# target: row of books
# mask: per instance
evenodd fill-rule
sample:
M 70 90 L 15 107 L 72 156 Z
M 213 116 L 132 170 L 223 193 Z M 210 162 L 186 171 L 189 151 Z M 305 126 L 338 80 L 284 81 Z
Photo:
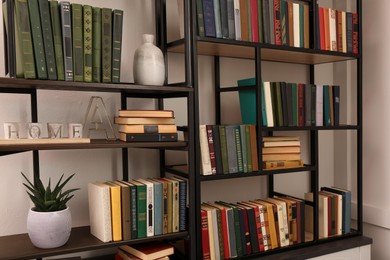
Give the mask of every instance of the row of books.
M 200 146 L 202 169 L 201 175 L 229 174 L 253 172 L 258 171 L 258 157 L 257 146 L 256 125 L 200 125 Z
M 358 36 L 359 32 L 358 17 L 357 13 L 348 12 L 332 9 L 333 8 L 318 7 L 318 17 L 317 40 L 318 44 L 317 48 L 324 50 L 358 54 Z
M 229 0 L 225 1 L 215 0 L 198 0 L 197 3 L 198 32 L 200 36 L 212 37 L 263 43 L 309 48 L 309 4 L 302 2 L 297 2 L 282 0 Z
M 120 82 L 121 51 L 122 45 L 123 11 L 96 7 L 63 1 L 59 2 L 55 0 L 5 0 L 3 6 L 3 14 L 6 27 L 5 32 L 7 58 L 7 71 L 10 76 L 31 79 L 41 79 L 75 81 L 96 82 Z
M 270 136 L 268 137 L 262 137 L 262 161 L 263 169 L 291 168 L 294 167 L 303 167 L 303 161 L 301 158 L 301 149 L 300 138 L 297 136 Z
M 351 191 L 335 187 L 322 187 L 318 197 L 319 205 L 319 238 L 325 238 L 337 235 L 347 234 L 351 232 Z M 306 204 L 306 217 L 307 221 L 306 230 L 312 233 L 313 231 L 313 223 L 308 221 L 313 219 L 313 207 Z M 308 201 L 313 201 L 313 194 L 313 192 L 305 193 L 305 199 Z
M 262 82 L 261 92 L 262 98 L 262 103 L 261 105 L 263 126 L 273 127 L 276 126 L 296 126 L 300 127 L 307 126 L 338 126 L 340 118 L 340 87 L 337 85 L 318 85 L 298 83 L 274 82 Z M 255 90 L 250 92 L 246 91 L 239 91 L 240 99 L 240 107 L 243 120 L 243 124 L 247 120 L 253 122 L 256 114 L 248 109 L 255 106 Z M 250 79 L 238 80 L 238 86 L 254 85 L 255 79 Z
M 126 181 L 113 181 L 88 183 L 88 194 L 89 210 L 91 234 L 104 242 L 126 240 L 149 237 L 186 230 L 187 183 L 187 180 L 176 177 L 141 179 Z
M 114 117 L 114 123 L 118 125 L 119 139 L 125 142 L 170 142 L 178 140 L 177 126 L 176 126 L 174 118 L 174 111 L 170 110 L 119 110 L 118 116 Z
M 228 259 L 247 255 L 305 242 L 305 203 L 303 200 L 287 197 L 281 197 L 277 198 L 268 198 L 235 203 L 229 203 L 221 201 L 202 203 L 201 208 L 202 249 L 203 259 Z

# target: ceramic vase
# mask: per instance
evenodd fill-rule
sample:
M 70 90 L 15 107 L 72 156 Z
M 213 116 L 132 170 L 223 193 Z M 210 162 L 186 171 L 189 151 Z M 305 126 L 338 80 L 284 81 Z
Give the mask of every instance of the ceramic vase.
M 27 219 L 27 229 L 29 237 L 31 241 L 36 247 L 46 249 L 59 247 L 63 245 L 68 241 L 71 231 L 71 214 L 68 206 L 66 209 L 60 211 L 52 212 L 37 212 L 30 209 Z
M 164 57 L 162 52 L 159 48 L 154 45 L 154 35 L 148 34 L 143 34 L 143 44 L 137 48 L 134 55 L 133 66 L 133 70 L 134 80 L 135 84 L 146 85 L 163 85 L 165 78 L 165 68 Z

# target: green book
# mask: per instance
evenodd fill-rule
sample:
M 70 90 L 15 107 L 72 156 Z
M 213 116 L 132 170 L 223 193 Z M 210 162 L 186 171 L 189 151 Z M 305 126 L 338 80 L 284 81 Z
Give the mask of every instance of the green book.
M 245 125 L 245 138 L 246 144 L 247 162 L 247 166 L 248 172 L 252 172 L 253 171 L 252 162 L 252 157 L 251 142 L 250 129 L 250 125 Z
M 226 129 L 225 126 L 221 125 L 219 127 L 219 135 L 220 139 L 221 153 L 223 174 L 228 174 L 229 172 L 228 158 L 227 149 L 226 133 Z
M 43 42 L 43 38 L 39 11 L 38 4 L 38 0 L 28 0 L 28 5 L 29 9 L 30 19 L 32 34 L 33 46 L 34 50 L 36 70 L 38 79 L 47 79 L 48 75 L 47 75 L 45 55 L 44 47 Z
M 258 6 L 257 4 L 258 10 L 258 33 L 259 43 L 263 43 L 264 42 L 263 35 L 263 7 L 262 0 L 258 0 Z
M 82 10 L 83 8 L 81 4 L 71 3 L 72 15 L 72 38 L 73 60 L 73 75 L 74 81 L 83 81 L 84 79 L 83 70 L 84 72 L 83 51 L 83 31 Z
M 18 36 L 18 40 L 21 47 L 21 56 L 24 74 L 25 79 L 36 79 L 35 62 L 32 41 L 28 7 L 27 0 L 15 0 L 16 24 L 16 28 Z
M 88 5 L 84 5 L 83 8 L 83 41 L 83 45 L 84 51 L 83 49 L 84 59 L 83 58 L 84 66 L 84 81 L 87 82 L 92 82 L 92 53 L 93 37 L 92 32 L 93 24 L 93 20 L 92 7 Z
M 47 71 L 49 80 L 57 80 L 57 76 L 55 56 L 54 49 L 53 36 L 51 24 L 50 11 L 49 4 L 47 0 L 38 0 L 40 14 L 41 24 L 43 36 L 44 49 L 45 51 Z
M 240 133 L 241 145 L 241 149 L 243 165 L 243 172 L 246 173 L 248 172 L 248 156 L 246 144 L 247 144 L 246 137 L 246 125 L 240 125 Z
M 270 82 L 272 104 L 272 108 L 274 119 L 274 126 L 280 126 L 279 118 L 278 113 L 278 103 L 277 92 L 276 83 L 274 82 Z
M 323 120 L 324 126 L 331 126 L 331 119 L 330 104 L 331 100 L 330 98 L 329 85 L 324 85 L 323 88 Z
M 121 82 L 120 81 L 121 58 L 122 42 L 123 19 L 123 11 L 121 10 L 113 10 L 113 14 L 112 39 L 112 82 L 117 83 Z
M 111 75 L 112 63 L 111 65 L 112 57 L 112 9 L 108 8 L 103 8 L 102 11 L 102 66 L 102 81 L 107 83 L 111 82 Z
M 146 185 L 137 181 L 134 180 L 129 182 L 136 186 L 137 200 L 137 238 L 145 238 L 146 236 Z
M 237 82 L 239 89 L 240 113 L 241 111 L 242 124 L 256 124 L 256 90 L 254 89 L 240 89 L 241 86 L 255 86 L 256 84 L 256 78 L 250 78 L 246 79 L 238 80 Z
M 300 47 L 303 48 L 305 47 L 304 40 L 304 34 L 305 28 L 304 23 L 310 21 L 304 21 L 304 6 L 301 2 L 299 5 L 299 26 L 300 34 L 299 32 L 300 38 Z
M 205 35 L 204 23 L 203 12 L 203 0 L 197 0 L 197 4 L 196 2 L 197 8 L 197 18 L 198 34 L 199 36 L 204 37 Z
M 293 126 L 298 126 L 298 90 L 296 82 L 291 84 L 292 90 L 292 102 Z
M 281 86 L 280 82 L 275 82 L 275 85 L 274 85 L 276 93 L 277 116 L 278 126 L 284 126 L 283 113 L 282 101 Z
M 237 160 L 238 172 L 244 172 L 243 160 L 242 145 L 241 140 L 240 127 L 239 125 L 235 125 L 234 127 L 234 131 L 236 146 L 236 152 Z
M 61 20 L 62 30 L 63 52 L 64 62 L 65 80 L 68 81 L 73 81 L 73 64 L 72 41 L 72 33 L 71 14 L 71 10 L 70 3 L 66 1 L 62 1 L 59 3 L 60 7 Z
M 54 47 L 55 59 L 56 63 L 57 77 L 58 80 L 65 80 L 64 64 L 63 51 L 61 28 L 60 13 L 58 1 L 54 0 L 51 0 L 50 2 L 49 0 L 51 18 L 51 22 L 53 37 Z
M 102 31 L 101 24 L 101 8 L 97 7 L 93 7 L 93 27 L 92 36 L 93 34 L 92 47 L 93 51 L 92 52 L 93 56 L 92 69 L 92 81 L 95 82 L 101 82 L 101 50 L 102 52 L 101 45 L 102 47 L 101 36 Z

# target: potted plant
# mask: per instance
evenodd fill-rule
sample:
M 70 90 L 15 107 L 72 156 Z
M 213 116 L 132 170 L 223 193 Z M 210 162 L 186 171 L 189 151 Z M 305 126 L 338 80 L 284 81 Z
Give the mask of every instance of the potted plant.
M 27 188 L 27 192 L 34 205 L 29 211 L 27 219 L 27 227 L 29 238 L 36 247 L 43 248 L 53 248 L 62 246 L 68 241 L 71 230 L 71 214 L 67 202 L 75 195 L 71 194 L 79 188 L 76 188 L 63 191 L 65 186 L 74 175 L 69 176 L 66 180 L 62 181 L 64 175 L 63 174 L 53 189 L 51 189 L 51 182 L 50 177 L 46 189 L 39 177 L 35 176 L 34 179 L 34 184 L 30 182 L 28 178 L 22 173 L 21 173 L 27 182 L 22 184 Z

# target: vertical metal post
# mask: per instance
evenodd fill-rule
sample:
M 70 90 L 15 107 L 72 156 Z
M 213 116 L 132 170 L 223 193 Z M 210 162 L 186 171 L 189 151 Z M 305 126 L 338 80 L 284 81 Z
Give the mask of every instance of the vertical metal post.
M 31 121 L 34 122 L 38 122 L 38 117 L 37 98 L 37 93 L 36 89 L 32 89 L 30 92 L 31 112 Z M 38 179 L 40 175 L 39 155 L 39 151 L 38 150 L 34 150 L 33 152 L 32 150 L 33 156 L 33 164 L 34 180 L 36 176 Z

